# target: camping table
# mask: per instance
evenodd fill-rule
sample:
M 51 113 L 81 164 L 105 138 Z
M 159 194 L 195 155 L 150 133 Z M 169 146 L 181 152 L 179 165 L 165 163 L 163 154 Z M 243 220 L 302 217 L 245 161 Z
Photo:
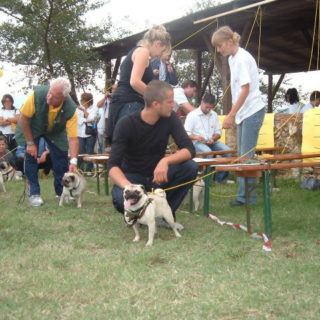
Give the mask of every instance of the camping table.
M 101 154 L 99 155 L 88 155 L 83 158 L 85 162 L 86 161 L 92 162 L 96 165 L 97 169 L 96 173 L 97 183 L 97 192 L 100 196 L 100 176 L 99 178 L 100 173 L 104 172 L 105 190 L 105 194 L 108 195 L 109 195 L 109 189 L 108 178 L 107 165 L 109 158 L 109 154 Z M 100 172 L 98 164 L 103 164 L 103 168 L 104 168 L 102 172 Z
M 271 209 L 270 195 L 269 176 L 269 170 L 275 170 L 291 168 L 308 167 L 316 167 L 320 166 L 320 162 L 301 162 L 299 163 L 277 163 L 273 164 L 265 163 L 241 164 L 237 164 L 217 165 L 216 168 L 217 171 L 232 171 L 236 172 L 236 175 L 246 178 L 246 201 L 247 223 L 248 232 L 251 233 L 250 218 L 249 200 L 248 179 L 250 177 L 257 177 L 263 173 L 264 207 L 265 225 L 265 229 L 267 236 L 271 238 L 272 234 Z M 305 158 L 311 158 L 320 156 L 320 154 L 308 154 L 304 155 L 298 154 L 297 153 L 296 158 L 300 159 Z M 293 159 L 294 154 L 288 154 L 284 157 L 288 158 Z

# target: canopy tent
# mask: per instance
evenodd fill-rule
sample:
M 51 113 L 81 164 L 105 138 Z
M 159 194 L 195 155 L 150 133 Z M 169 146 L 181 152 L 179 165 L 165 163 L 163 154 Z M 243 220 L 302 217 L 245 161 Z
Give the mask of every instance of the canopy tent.
M 185 49 L 191 49 L 196 52 L 197 74 L 197 81 L 202 85 L 201 92 L 205 90 L 206 84 L 201 74 L 201 51 L 214 52 L 209 39 L 218 26 L 228 25 L 242 36 L 242 47 L 248 42 L 247 49 L 259 63 L 259 67 L 269 75 L 269 108 L 277 89 L 286 73 L 306 71 L 319 69 L 319 19 L 316 15 L 320 0 L 237 0 L 194 13 L 164 24 L 171 35 L 174 50 Z M 96 48 L 107 63 L 106 74 L 107 79 L 115 78 L 122 58 L 142 37 L 146 29 L 144 31 Z M 226 89 L 228 80 L 228 71 L 221 58 L 218 67 L 224 80 L 223 84 Z M 272 92 L 272 75 L 282 75 L 275 89 Z M 258 7 L 262 8 L 261 25 L 259 19 L 255 20 Z M 111 59 L 117 59 L 112 72 L 110 63 Z M 226 96 L 224 102 L 225 106 L 230 104 L 230 97 Z M 207 18 L 207 21 L 200 21 Z M 255 28 L 252 27 L 255 21 Z M 225 112 L 229 111 L 224 107 Z M 209 74 L 204 77 L 209 78 Z

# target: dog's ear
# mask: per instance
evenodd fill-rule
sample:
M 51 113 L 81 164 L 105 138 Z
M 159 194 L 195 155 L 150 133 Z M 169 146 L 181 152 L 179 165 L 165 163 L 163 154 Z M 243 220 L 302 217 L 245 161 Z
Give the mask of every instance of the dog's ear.
M 140 186 L 144 193 L 146 193 L 146 191 L 144 185 L 140 184 L 139 186 Z

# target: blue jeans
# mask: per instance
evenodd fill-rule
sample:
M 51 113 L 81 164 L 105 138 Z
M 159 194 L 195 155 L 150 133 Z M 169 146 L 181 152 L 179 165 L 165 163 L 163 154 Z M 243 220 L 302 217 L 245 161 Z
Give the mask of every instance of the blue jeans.
M 63 187 L 61 182 L 63 175 L 69 170 L 68 151 L 62 151 L 50 142 L 50 140 L 46 140 L 48 147 L 50 151 L 50 156 L 52 163 L 52 167 L 54 178 L 54 186 L 56 195 L 61 195 Z M 40 187 L 38 177 L 38 164 L 36 158 L 32 157 L 26 152 L 25 157 L 25 173 L 27 180 L 29 188 L 29 196 L 36 195 L 40 195 Z M 35 143 L 38 147 L 39 142 L 39 138 L 35 139 Z
M 140 111 L 144 108 L 144 104 L 139 102 L 129 102 L 125 104 L 124 105 L 121 109 L 118 116 L 118 121 L 123 117 L 127 115 L 135 112 Z
M 105 139 L 104 134 L 99 134 L 98 132 L 97 142 L 98 140 L 98 148 L 97 150 L 99 154 L 104 154 L 105 152 Z
M 184 183 L 195 179 L 197 175 L 198 169 L 198 164 L 191 160 L 189 160 L 179 164 L 174 164 L 169 166 L 168 177 L 168 183 L 164 183 L 160 185 L 158 185 L 152 182 L 153 178 L 152 176 L 145 176 L 141 174 L 137 173 L 125 173 L 125 175 L 130 182 L 136 184 L 140 184 L 144 185 L 147 191 L 151 191 L 152 188 L 160 188 L 164 189 Z M 174 189 L 170 190 L 166 192 L 166 197 L 169 204 L 172 210 L 175 219 L 175 212 L 178 208 L 190 188 L 191 188 L 192 184 L 187 184 L 187 185 Z M 123 189 L 114 184 L 112 191 L 112 199 L 114 207 L 121 213 L 124 213 L 123 196 Z
M 96 141 L 96 136 L 91 135 L 90 137 L 84 138 L 79 137 L 79 153 L 82 154 L 94 154 L 94 148 Z M 93 167 L 93 163 L 91 162 L 87 162 L 86 167 L 86 169 L 84 169 L 83 160 L 81 159 L 79 159 L 79 165 L 78 163 L 79 168 L 85 171 L 90 172 L 92 171 Z
M 237 132 L 238 154 L 240 156 L 246 154 L 245 157 L 253 157 L 255 153 L 255 149 L 257 142 L 260 129 L 263 122 L 265 113 L 265 109 L 264 108 L 247 118 L 242 121 L 237 127 Z M 245 178 L 238 178 L 239 186 L 237 198 L 239 202 L 245 203 L 246 199 L 245 194 Z M 249 202 L 253 204 L 257 202 L 257 196 L 255 188 L 251 187 L 250 190 L 250 195 Z M 248 178 L 248 184 L 256 184 L 256 178 Z M 250 150 L 251 150 L 247 155 L 246 153 Z
M 196 141 L 194 145 L 195 147 L 196 152 L 203 152 L 231 150 L 228 146 L 223 143 L 219 141 L 217 141 L 213 144 L 209 145 Z M 225 183 L 230 172 L 226 171 L 220 171 L 215 174 L 215 181 L 219 183 Z M 222 157 L 228 157 L 233 156 L 230 154 L 223 154 Z M 213 158 L 211 157 L 213 156 L 209 155 L 203 157 L 207 158 Z

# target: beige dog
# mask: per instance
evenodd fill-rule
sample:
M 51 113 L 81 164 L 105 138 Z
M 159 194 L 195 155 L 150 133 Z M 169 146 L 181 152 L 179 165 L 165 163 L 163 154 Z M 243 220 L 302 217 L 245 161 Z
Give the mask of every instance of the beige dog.
M 3 160 L 0 163 L 0 183 L 4 192 L 6 192 L 6 188 L 5 187 L 4 182 L 8 181 L 17 180 L 21 180 L 22 178 L 18 175 L 16 171 L 7 161 Z
M 125 211 L 124 216 L 125 222 L 130 226 L 132 226 L 135 232 L 135 237 L 133 242 L 138 242 L 140 239 L 139 231 L 136 223 L 148 225 L 148 240 L 145 246 L 152 246 L 156 229 L 156 218 L 164 218 L 172 229 L 176 237 L 181 237 L 180 233 L 177 231 L 171 209 L 167 202 L 165 192 L 161 189 L 156 189 L 154 194 L 147 194 L 143 185 L 132 184 L 125 187 L 123 192 L 124 202 L 124 207 Z
M 63 206 L 63 203 L 68 201 L 66 200 L 71 198 L 69 197 L 76 198 L 77 198 L 77 208 L 81 208 L 82 204 L 82 200 L 84 191 L 87 189 L 87 183 L 85 179 L 82 175 L 72 172 L 67 172 L 62 179 L 63 189 L 63 191 L 60 198 L 59 206 Z
M 193 185 L 193 200 L 194 206 L 196 211 L 202 208 L 203 208 L 204 198 L 204 192 L 205 184 L 203 179 L 202 179 L 198 181 Z

